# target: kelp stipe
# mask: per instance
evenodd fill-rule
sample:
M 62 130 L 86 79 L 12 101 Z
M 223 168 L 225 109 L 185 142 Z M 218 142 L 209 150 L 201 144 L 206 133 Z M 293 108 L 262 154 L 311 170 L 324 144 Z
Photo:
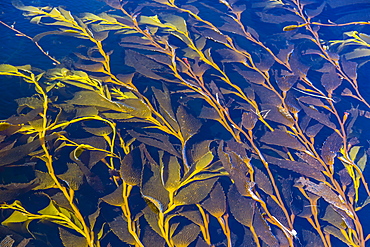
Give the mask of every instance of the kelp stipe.
M 15 98 L 18 105 L 15 115 L 0 122 L 0 166 L 7 173 L 15 173 L 26 166 L 33 172 L 25 181 L 16 176 L 2 183 L 1 223 L 10 231 L 52 246 L 131 246 L 233 246 L 312 246 L 365 246 L 370 237 L 365 220 L 370 193 L 366 179 L 369 148 L 362 130 L 369 118 L 369 103 L 362 91 L 362 82 L 356 76 L 368 60 L 369 39 L 365 31 L 355 30 L 370 24 L 362 20 L 338 23 L 323 19 L 332 3 L 309 3 L 301 1 L 221 1 L 210 5 L 203 1 L 181 2 L 156 0 L 140 3 L 129 1 L 105 0 L 111 10 L 97 15 L 86 12 L 77 16 L 63 8 L 25 6 L 19 1 L 14 2 L 15 7 L 23 11 L 35 24 L 54 26 L 56 31 L 41 33 L 32 39 L 39 46 L 44 36 L 54 34 L 70 36 L 88 41 L 90 46 L 79 47 L 72 67 L 66 68 L 61 65 L 43 72 L 30 66 L 0 65 L 0 74 L 25 81 L 35 89 L 27 98 Z M 112 51 L 107 51 L 105 46 L 113 37 L 119 38 L 125 65 L 134 68 L 135 74 L 112 67 Z M 277 32 L 269 35 L 247 19 L 249 14 Z M 323 28 L 343 32 L 344 40 L 337 37 L 327 41 Z M 347 96 L 359 106 L 352 107 L 339 101 L 346 101 Z M 39 231 L 51 222 L 55 231 Z M 32 199 L 43 201 L 37 208 L 32 203 Z M 355 31 L 341 31 L 350 27 Z M 17 27 L 7 26 L 18 32 Z M 219 15 L 217 20 L 209 17 Z

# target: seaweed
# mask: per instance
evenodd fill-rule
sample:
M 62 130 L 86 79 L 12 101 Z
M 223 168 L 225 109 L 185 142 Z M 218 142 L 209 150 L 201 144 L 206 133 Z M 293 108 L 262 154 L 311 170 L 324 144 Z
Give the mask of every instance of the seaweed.
M 0 219 L 4 232 L 0 246 L 22 246 L 31 240 L 46 246 L 303 246 L 366 246 L 370 237 L 366 221 L 370 192 L 367 184 L 369 145 L 364 128 L 368 122 L 370 102 L 365 96 L 364 81 L 358 76 L 367 66 L 370 45 L 366 21 L 335 22 L 325 19 L 328 13 L 339 7 L 333 3 L 295 0 L 221 1 L 210 4 L 206 1 L 181 1 L 165 0 L 131 1 L 105 0 L 106 12 L 76 14 L 61 7 L 45 7 L 27 6 L 17 0 L 12 4 L 36 25 L 46 25 L 54 29 L 31 37 L 13 25 L 0 22 L 19 36 L 29 39 L 52 64 L 44 71 L 29 65 L 17 66 L 6 64 L 0 65 L 2 84 L 18 80 L 29 88 L 27 96 L 12 95 L 17 105 L 10 116 L 0 121 Z M 44 36 L 63 35 L 66 40 L 81 41 L 67 64 L 43 49 Z M 268 34 L 255 23 L 250 16 L 275 32 Z M 351 3 L 339 1 L 344 6 L 350 7 Z M 326 31 L 334 32 L 329 39 Z

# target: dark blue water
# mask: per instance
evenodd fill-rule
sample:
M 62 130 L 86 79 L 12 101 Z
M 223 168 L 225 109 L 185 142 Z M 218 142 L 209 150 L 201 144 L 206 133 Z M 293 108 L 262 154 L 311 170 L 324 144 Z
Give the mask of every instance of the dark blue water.
M 44 69 L 52 67 L 52 61 L 40 53 L 36 46 L 32 45 L 31 40 L 23 37 L 15 37 L 15 32 L 0 24 L 0 51 L 0 63 L 6 63 L 16 65 L 32 64 L 36 67 Z M 49 27 L 37 25 L 29 23 L 29 20 L 23 16 L 21 11 L 13 7 L 10 0 L 2 0 L 0 3 L 0 20 L 10 25 L 13 24 L 16 29 L 32 37 L 42 32 L 55 30 L 54 27 Z M 64 1 L 52 0 L 36 0 L 34 1 L 23 1 L 24 5 L 37 6 L 43 7 L 44 6 L 62 6 L 63 8 L 76 14 L 86 12 L 97 14 L 103 12 L 108 8 L 104 2 L 93 0 L 83 0 L 79 1 L 69 0 Z M 53 56 L 59 59 L 64 56 L 68 56 L 71 52 L 75 51 L 76 43 L 71 42 L 71 39 L 66 39 L 63 37 L 53 35 L 42 38 L 40 42 L 40 45 Z

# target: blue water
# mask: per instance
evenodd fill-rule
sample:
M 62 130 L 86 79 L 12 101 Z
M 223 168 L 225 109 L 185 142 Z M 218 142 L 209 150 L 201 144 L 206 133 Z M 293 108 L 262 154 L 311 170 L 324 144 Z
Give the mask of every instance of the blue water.
M 1 25 L 0 26 L 0 64 L 5 63 L 16 65 L 20 65 L 31 64 L 38 68 L 47 69 L 53 67 L 52 62 L 48 58 L 41 54 L 39 50 L 32 43 L 29 39 L 22 37 L 15 38 L 15 32 Z M 0 20 L 10 25 L 14 23 L 14 27 L 32 37 L 43 31 L 50 31 L 54 29 L 53 27 L 47 27 L 29 23 L 29 20 L 23 16 L 21 11 L 13 7 L 10 0 L 0 0 Z M 97 14 L 103 12 L 108 8 L 104 2 L 92 0 L 80 0 L 76 1 L 72 0 L 61 1 L 55 0 L 36 0 L 34 1 L 23 1 L 24 5 L 37 6 L 61 6 L 65 9 L 73 12 L 73 14 L 88 12 Z M 63 37 L 52 35 L 43 38 L 40 42 L 45 51 L 49 51 L 51 55 L 59 58 L 66 56 L 75 51 L 76 44 Z

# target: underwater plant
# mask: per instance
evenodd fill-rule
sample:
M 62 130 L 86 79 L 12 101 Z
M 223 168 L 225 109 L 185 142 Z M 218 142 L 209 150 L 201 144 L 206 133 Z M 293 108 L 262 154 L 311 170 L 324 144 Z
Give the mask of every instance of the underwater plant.
M 76 14 L 61 7 L 45 7 L 28 6 L 17 0 L 12 4 L 35 24 L 52 28 L 31 38 L 16 26 L 0 22 L 19 36 L 28 38 L 50 62 L 50 69 L 42 70 L 29 65 L 0 64 L 1 84 L 12 84 L 27 88 L 27 95 L 13 95 L 16 106 L 9 115 L 0 121 L 0 196 L 1 246 L 25 246 L 29 244 L 40 246 L 166 246 L 171 247 L 204 246 L 367 246 L 370 238 L 370 227 L 366 221 L 370 192 L 367 181 L 369 145 L 366 129 L 370 116 L 367 80 L 362 75 L 367 69 L 370 53 L 369 22 L 343 15 L 337 20 L 328 20 L 328 13 L 355 5 L 370 8 L 360 2 L 293 0 L 222 0 L 215 2 L 196 0 L 158 0 L 138 1 L 104 0 L 106 7 L 100 14 L 86 13 Z M 58 58 L 43 49 L 43 41 L 58 34 L 77 46 L 67 59 Z

